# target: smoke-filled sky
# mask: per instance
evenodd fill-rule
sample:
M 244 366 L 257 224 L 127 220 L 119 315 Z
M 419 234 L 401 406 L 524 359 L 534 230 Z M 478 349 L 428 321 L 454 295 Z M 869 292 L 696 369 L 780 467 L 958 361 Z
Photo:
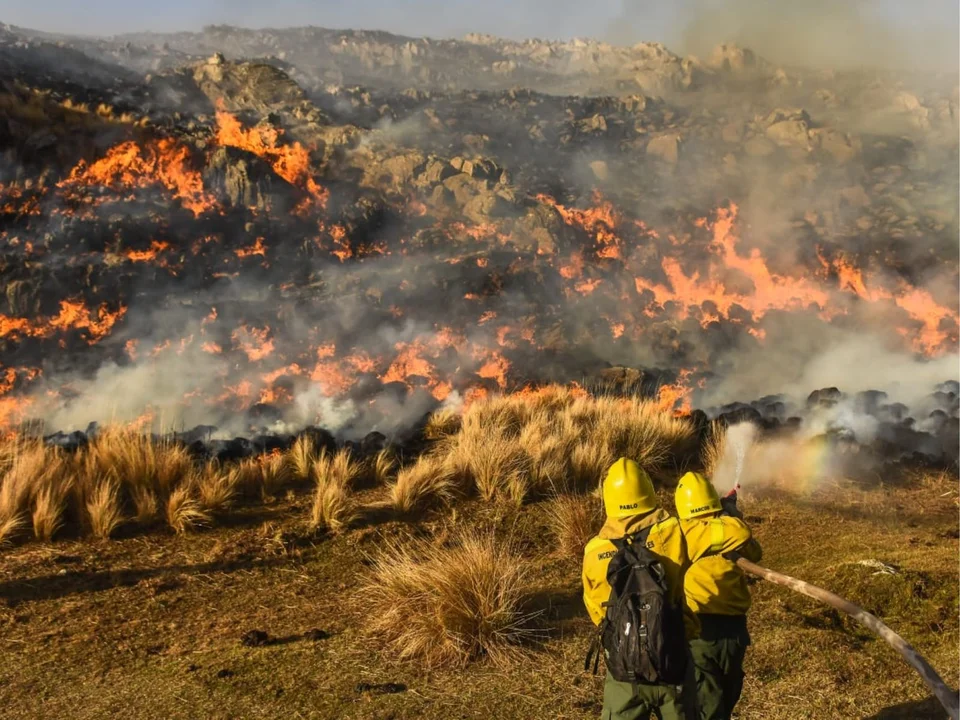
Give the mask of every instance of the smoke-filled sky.
M 226 23 L 251 27 L 281 27 L 313 24 L 324 27 L 378 29 L 415 36 L 458 36 L 474 30 L 513 38 L 590 36 L 623 43 L 651 40 L 663 41 L 680 52 L 702 52 L 718 42 L 736 40 L 775 60 L 825 66 L 879 64 L 957 70 L 960 9 L 956 0 L 804 0 L 597 0 L 404 0 L 277 0 L 267 3 L 256 0 L 133 0 L 45 0 L 0 0 L 0 21 L 41 30 L 66 33 L 109 34 L 137 31 L 197 30 L 204 24 Z

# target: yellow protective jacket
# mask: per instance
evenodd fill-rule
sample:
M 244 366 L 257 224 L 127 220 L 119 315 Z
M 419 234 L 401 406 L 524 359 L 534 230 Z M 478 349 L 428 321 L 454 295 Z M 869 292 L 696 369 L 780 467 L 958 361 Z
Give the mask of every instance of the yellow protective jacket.
M 606 614 L 602 604 L 608 601 L 611 590 L 606 578 L 607 567 L 616 549 L 610 538 L 618 539 L 652 526 L 647 541 L 649 550 L 661 560 L 666 576 L 671 598 L 675 603 L 683 605 L 683 575 L 689 563 L 685 542 L 677 520 L 661 508 L 644 515 L 621 518 L 608 518 L 598 535 L 591 539 L 585 547 L 582 580 L 584 589 L 583 598 L 592 621 L 598 625 Z M 685 609 L 684 620 L 688 640 L 699 635 L 699 623 L 695 616 Z
M 739 518 L 722 515 L 712 515 L 678 521 L 686 541 L 691 564 L 685 573 L 684 588 L 687 606 L 692 612 L 727 615 L 741 615 L 746 613 L 752 603 L 744 572 L 733 562 L 723 557 L 724 552 L 736 551 L 750 561 L 757 562 L 762 558 L 761 548 L 753 538 L 749 527 Z

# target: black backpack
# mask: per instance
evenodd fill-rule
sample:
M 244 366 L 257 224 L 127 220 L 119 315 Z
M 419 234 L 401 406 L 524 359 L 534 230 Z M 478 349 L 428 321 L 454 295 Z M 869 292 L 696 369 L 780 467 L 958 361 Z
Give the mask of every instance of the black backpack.
M 646 543 L 651 527 L 635 535 L 611 541 L 617 549 L 608 566 L 607 577 L 611 592 L 608 602 L 604 604 L 606 612 L 586 659 L 584 670 L 588 671 L 592 659 L 596 674 L 601 647 L 606 666 L 614 679 L 620 682 L 679 685 L 683 683 L 686 669 L 686 641 L 681 607 L 671 601 L 663 566 L 657 557 L 647 548 Z

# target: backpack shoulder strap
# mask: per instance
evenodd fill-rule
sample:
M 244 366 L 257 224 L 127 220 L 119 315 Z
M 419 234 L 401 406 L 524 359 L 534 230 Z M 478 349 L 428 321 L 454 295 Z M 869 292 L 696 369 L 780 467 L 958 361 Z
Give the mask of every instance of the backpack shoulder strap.
M 598 671 L 602 645 L 602 637 L 607 621 L 604 617 L 592 641 L 587 653 L 584 663 L 584 672 L 589 672 L 592 660 L 593 668 L 592 672 L 595 676 Z
M 631 535 L 627 536 L 629 544 L 638 543 L 645 546 L 647 540 L 654 526 L 653 524 Z

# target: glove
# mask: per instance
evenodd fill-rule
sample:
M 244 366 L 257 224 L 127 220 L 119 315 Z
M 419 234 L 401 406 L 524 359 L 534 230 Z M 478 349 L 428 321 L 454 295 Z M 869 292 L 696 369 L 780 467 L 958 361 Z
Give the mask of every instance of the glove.
M 735 490 L 721 499 L 721 515 L 728 515 L 742 520 L 743 516 L 737 505 L 737 494 Z

